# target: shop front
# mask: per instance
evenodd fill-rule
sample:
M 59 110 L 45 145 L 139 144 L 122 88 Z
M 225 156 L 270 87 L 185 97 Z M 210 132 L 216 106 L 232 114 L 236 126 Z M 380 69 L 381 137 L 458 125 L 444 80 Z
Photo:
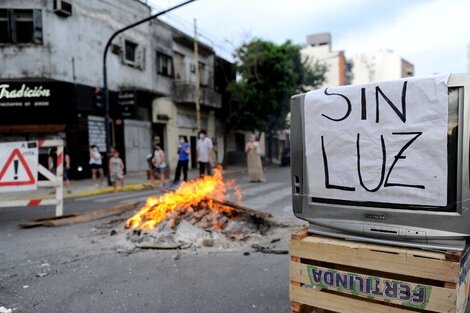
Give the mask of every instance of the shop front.
M 84 178 L 90 175 L 88 167 L 90 144 L 97 144 L 102 152 L 105 152 L 104 110 L 100 105 L 94 102 L 94 87 L 47 79 L 14 79 L 10 80 L 0 80 L 0 142 L 60 138 L 65 141 L 66 149 L 71 159 L 71 167 L 69 174 L 71 178 Z M 41 151 L 40 162 L 47 165 L 47 151 Z

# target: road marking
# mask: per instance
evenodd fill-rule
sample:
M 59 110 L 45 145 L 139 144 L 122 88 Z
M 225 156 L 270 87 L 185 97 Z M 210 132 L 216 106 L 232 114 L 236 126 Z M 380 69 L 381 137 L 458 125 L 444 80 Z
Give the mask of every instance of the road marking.
M 266 205 L 271 204 L 282 199 L 286 197 L 291 196 L 291 192 L 292 190 L 290 186 L 289 187 L 279 188 L 281 189 L 274 190 L 268 194 L 264 194 L 251 198 L 250 198 L 245 201 L 243 201 L 243 204 L 249 207 L 252 206 L 261 205 L 265 206 Z
M 155 195 L 159 195 L 158 191 L 154 190 L 145 190 L 147 191 L 138 192 L 134 192 L 123 194 L 114 194 L 114 195 L 94 200 L 96 202 L 102 203 L 110 201 L 114 201 L 118 200 L 125 199 Z
M 255 195 L 267 191 L 265 190 L 269 190 L 278 188 L 282 186 L 286 186 L 288 185 L 284 182 L 276 182 L 272 183 L 267 183 L 251 184 L 242 189 L 243 196 L 244 195 Z
M 244 190 L 243 191 L 243 195 L 246 196 L 257 196 L 261 194 L 265 194 L 284 187 L 290 187 L 288 183 L 272 183 L 270 184 L 265 184 L 257 186 Z
M 99 195 L 92 196 L 79 198 L 74 199 L 74 201 L 95 201 L 101 199 L 111 199 L 122 196 L 126 197 L 127 195 L 136 196 L 134 195 L 145 194 L 156 193 L 159 191 L 155 190 L 143 190 L 145 191 L 135 192 L 131 192 L 133 191 L 122 193 L 110 193 Z
M 146 200 L 149 197 L 144 197 L 144 199 L 141 195 L 141 197 L 137 197 L 123 200 L 118 203 L 121 204 L 122 204 L 135 201 L 139 201 L 139 210 L 144 204 L 145 206 Z

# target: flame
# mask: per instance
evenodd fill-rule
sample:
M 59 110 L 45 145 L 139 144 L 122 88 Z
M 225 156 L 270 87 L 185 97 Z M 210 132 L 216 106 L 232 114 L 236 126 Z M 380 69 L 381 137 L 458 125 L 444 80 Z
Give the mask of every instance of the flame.
M 184 214 L 190 211 L 197 210 L 198 205 L 203 201 L 206 203 L 212 214 L 217 216 L 224 215 L 231 217 L 236 213 L 232 208 L 214 202 L 213 200 L 221 201 L 225 200 L 228 189 L 235 188 L 235 194 L 239 203 L 242 195 L 240 190 L 234 186 L 235 182 L 233 180 L 224 182 L 221 167 L 216 167 L 213 175 L 186 182 L 182 182 L 176 190 L 168 192 L 160 196 L 154 196 L 148 198 L 144 207 L 139 210 L 136 214 L 127 220 L 126 225 L 127 228 L 152 229 L 166 219 L 172 222 L 175 214 Z M 218 221 L 214 221 L 213 229 L 220 231 L 224 228 Z

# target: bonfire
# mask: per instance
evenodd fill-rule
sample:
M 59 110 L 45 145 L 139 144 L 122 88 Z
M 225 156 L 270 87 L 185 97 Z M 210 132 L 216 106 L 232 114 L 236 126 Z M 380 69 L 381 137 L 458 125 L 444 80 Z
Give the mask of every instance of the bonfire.
M 194 225 L 197 223 L 199 227 L 212 230 L 219 231 L 223 230 L 227 222 L 239 215 L 240 211 L 240 207 L 228 201 L 227 197 L 229 189 L 232 189 L 236 197 L 236 201 L 240 204 L 242 196 L 240 190 L 236 186 L 234 180 L 224 181 L 222 173 L 222 169 L 219 167 L 214 169 L 214 174 L 212 175 L 186 182 L 182 182 L 176 190 L 167 192 L 160 196 L 149 197 L 146 202 L 145 206 L 139 210 L 136 214 L 127 220 L 126 225 L 127 228 L 146 230 L 157 228 L 159 224 L 165 221 L 169 222 L 172 228 L 176 228 L 181 220 L 184 219 Z

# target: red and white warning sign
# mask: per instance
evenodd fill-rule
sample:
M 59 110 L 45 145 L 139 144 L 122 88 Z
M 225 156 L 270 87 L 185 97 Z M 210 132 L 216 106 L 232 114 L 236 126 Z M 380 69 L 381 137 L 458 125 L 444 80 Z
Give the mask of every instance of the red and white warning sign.
M 6 143 L 0 143 L 0 192 L 31 190 L 37 189 L 38 163 L 38 147 L 37 142 L 10 142 Z

